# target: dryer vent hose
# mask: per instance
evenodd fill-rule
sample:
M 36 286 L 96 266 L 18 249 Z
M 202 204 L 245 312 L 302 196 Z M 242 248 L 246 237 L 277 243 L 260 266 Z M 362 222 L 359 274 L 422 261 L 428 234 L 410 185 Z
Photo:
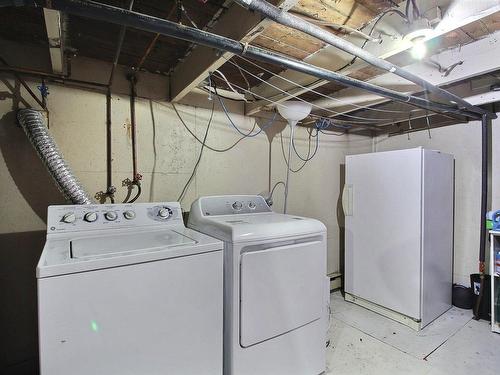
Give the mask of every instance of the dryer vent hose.
M 70 200 L 73 204 L 89 204 L 93 203 L 90 197 L 73 174 L 63 157 L 56 144 L 45 125 L 43 116 L 39 111 L 31 109 L 22 109 L 18 111 L 17 117 L 20 124 L 24 130 L 30 141 L 50 173 L 59 189 L 62 192 L 66 199 Z

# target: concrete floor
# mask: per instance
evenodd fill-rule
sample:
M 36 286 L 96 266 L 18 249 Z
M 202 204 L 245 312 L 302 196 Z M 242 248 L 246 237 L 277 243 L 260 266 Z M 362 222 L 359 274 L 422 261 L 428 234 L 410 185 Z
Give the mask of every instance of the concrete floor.
M 341 375 L 354 374 L 358 375 L 369 374 L 382 374 L 395 375 L 399 374 L 438 375 L 450 374 L 455 375 L 467 375 L 477 373 L 483 375 L 500 374 L 500 334 L 491 333 L 489 322 L 472 320 L 472 310 L 463 310 L 454 307 L 420 332 L 416 332 L 409 328 L 354 304 L 345 302 L 339 292 L 331 294 L 331 319 L 330 332 L 331 344 L 327 351 L 327 374 Z

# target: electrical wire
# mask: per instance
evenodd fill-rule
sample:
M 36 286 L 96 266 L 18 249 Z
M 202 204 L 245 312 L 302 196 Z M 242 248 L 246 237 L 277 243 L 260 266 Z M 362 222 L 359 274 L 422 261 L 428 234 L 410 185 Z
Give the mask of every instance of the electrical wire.
M 270 192 L 270 195 L 269 196 L 272 201 L 272 199 L 273 195 L 276 188 L 278 186 L 281 184 L 284 186 L 285 186 L 285 182 L 281 181 L 277 181 L 279 182 L 276 182 Z
M 319 132 L 326 135 L 338 136 L 342 136 L 346 134 L 346 132 L 339 133 L 335 133 L 331 131 L 326 132 L 325 130 L 321 130 L 320 128 Z
M 221 153 L 226 152 L 232 149 L 244 139 L 246 138 L 246 135 L 241 137 L 231 145 L 227 147 L 223 148 L 215 148 L 205 143 L 204 147 L 214 152 L 216 152 Z M 178 118 L 182 124 L 185 128 L 190 134 L 198 143 L 203 144 L 203 141 L 199 139 L 195 133 L 188 127 L 184 120 L 181 116 L 176 107 L 174 103 L 171 103 L 172 106 Z M 257 122 L 255 121 L 253 126 L 251 130 L 250 128 L 250 133 L 253 132 L 257 125 Z M 155 103 L 156 103 L 160 105 L 165 106 L 164 104 L 155 101 Z
M 372 26 L 368 34 L 370 36 L 372 35 L 374 30 L 375 30 L 376 25 L 388 14 L 394 13 L 398 15 L 404 19 L 409 23 L 409 19 L 407 15 L 397 9 L 391 8 L 390 8 L 381 13 L 375 21 Z M 354 64 L 354 63 L 358 58 L 358 56 L 354 56 L 354 58 L 349 62 L 340 68 L 335 71 L 335 72 L 339 72 L 350 66 Z M 369 40 L 365 40 L 361 46 L 362 47 L 359 48 L 364 49 L 368 41 Z M 407 0 L 407 5 L 410 1 L 411 0 Z
M 360 109 L 364 109 L 378 112 L 395 113 L 404 113 L 404 111 L 392 110 L 387 110 L 358 105 L 336 98 L 326 95 L 315 90 L 311 89 L 280 75 L 276 74 L 249 60 L 241 56 L 237 56 L 240 58 L 269 73 L 276 77 L 285 81 L 293 84 L 309 92 L 311 92 L 331 100 L 340 102 L 353 107 Z M 394 13 L 398 15 L 404 19 L 408 22 L 408 17 L 403 13 L 397 9 L 391 8 L 383 12 L 375 21 L 372 26 L 368 35 L 371 37 L 376 26 L 387 14 Z M 350 66 L 356 61 L 358 57 L 356 55 L 352 60 L 340 68 L 335 71 L 337 72 L 341 71 Z M 360 48 L 364 48 L 369 40 L 367 38 Z M 349 116 L 348 114 L 344 113 L 339 113 L 340 115 Z M 412 0 L 408 0 L 409 3 Z M 360 31 L 364 28 L 362 28 L 358 31 Z M 229 60 L 226 58 L 227 62 Z M 286 94 L 290 93 L 285 92 Z
M 272 41 L 282 45 L 296 50 L 302 53 L 306 53 L 308 57 L 311 53 L 311 51 L 307 51 L 291 44 L 285 42 L 266 35 L 265 34 L 261 34 L 260 33 L 259 38 L 263 38 L 268 39 Z
M 348 101 L 336 98 L 322 93 L 318 91 L 302 85 L 294 81 L 273 72 L 246 58 L 245 57 L 236 55 L 235 57 L 237 57 L 276 77 L 284 81 L 294 85 L 300 88 L 330 100 L 338 102 L 360 109 L 364 109 L 373 111 L 377 112 L 396 113 L 406 113 L 405 111 L 393 110 L 387 110 L 358 105 L 353 103 L 349 103 Z M 224 57 L 228 61 L 230 60 Z
M 254 94 L 256 96 L 261 99 L 270 103 L 278 107 L 279 106 L 286 107 L 285 105 L 280 102 L 274 101 L 263 96 L 262 95 Z M 309 117 L 321 120 L 325 120 L 325 118 L 321 116 L 313 114 L 309 114 Z M 236 87 L 241 90 L 246 92 L 247 90 L 238 85 L 234 83 L 231 84 L 235 87 Z M 346 142 L 354 142 L 352 141 L 332 141 L 337 143 Z M 329 118 L 327 119 L 332 122 L 333 126 L 334 125 L 333 121 L 339 121 L 337 120 L 333 120 Z M 366 126 L 359 125 L 358 127 L 362 128 L 366 128 Z M 219 77 L 213 76 L 214 77 L 220 79 Z
M 361 37 L 369 41 L 377 43 L 381 43 L 381 40 L 377 38 L 374 38 L 370 35 L 365 34 L 359 29 L 354 28 L 343 24 L 334 23 L 330 21 L 321 20 L 314 17 L 305 13 L 298 11 L 290 11 L 290 13 L 297 15 L 297 16 L 317 25 L 330 27 L 336 29 L 341 29 Z
M 254 93 L 255 96 L 276 106 L 286 107 L 287 106 L 282 103 L 277 101 L 274 101 L 261 95 L 257 94 Z M 324 117 L 317 115 L 313 114 L 309 114 L 309 117 L 316 119 L 324 119 Z M 243 91 L 247 92 L 248 90 L 245 89 L 238 85 L 234 83 L 232 83 L 233 86 Z M 356 124 L 356 126 L 362 128 L 366 128 L 367 126 Z M 342 121 L 329 119 L 331 121 L 336 121 L 339 123 L 343 122 Z M 344 121 L 344 123 L 350 124 L 350 122 L 348 122 Z M 218 79 L 220 79 L 219 77 L 213 76 L 214 77 Z
M 252 134 L 251 132 L 247 133 L 246 134 L 241 131 L 231 118 L 228 111 L 223 99 L 219 96 L 217 91 L 217 87 L 214 83 L 215 96 L 216 95 L 225 115 L 230 123 L 236 131 L 244 137 L 254 137 L 258 135 L 263 131 L 273 125 L 277 115 L 277 112 L 274 112 L 274 114 L 271 120 L 270 120 L 260 128 L 257 132 Z
M 209 74 L 213 74 L 217 73 L 226 83 L 233 92 L 238 95 L 241 95 L 241 99 L 246 102 L 247 102 L 247 99 L 243 95 L 233 88 L 233 87 L 229 81 L 223 73 L 218 70 L 216 70 L 212 73 Z M 216 87 L 213 88 L 216 89 Z
M 257 79 L 263 83 L 297 100 L 310 104 L 314 107 L 321 110 L 331 113 L 335 115 L 340 115 L 356 119 L 364 120 L 366 121 L 354 121 L 350 120 L 350 122 L 362 124 L 373 123 L 373 121 L 367 117 L 363 117 L 346 114 L 343 114 L 334 110 L 329 109 L 307 101 L 299 97 L 298 95 L 292 94 L 271 83 L 256 75 L 248 71 L 243 68 L 239 67 L 239 65 L 231 60 L 226 60 L 231 64 Z M 389 121 L 393 119 L 385 118 L 380 118 L 376 120 Z
M 308 141 L 308 152 L 306 158 L 309 160 L 303 162 L 301 166 L 296 169 L 291 168 L 289 161 L 285 155 L 282 132 L 280 132 L 280 141 L 282 153 L 285 163 L 287 167 L 291 172 L 296 173 L 303 169 L 308 162 L 313 158 L 315 154 L 311 156 L 311 143 L 312 133 L 310 133 Z
M 292 138 L 292 147 L 295 153 L 299 159 L 305 162 L 307 162 L 311 160 L 316 154 L 319 146 L 319 131 L 320 130 L 316 129 L 316 136 L 312 136 L 316 138 L 316 142 L 314 151 L 312 156 L 311 157 L 307 156 L 304 158 L 299 154 L 296 148 L 295 143 L 295 138 Z
M 127 186 L 127 193 L 125 198 L 122 203 L 131 203 L 138 199 L 142 191 L 139 181 L 131 181 L 131 180 L 127 178 L 122 182 L 122 186 Z M 135 196 L 129 201 L 130 198 L 133 190 L 134 185 L 135 186 L 137 187 L 137 192 Z
M 417 5 L 415 0 L 408 0 L 406 4 L 405 11 L 406 16 L 409 22 L 410 22 L 409 12 L 410 8 L 410 4 L 412 7 L 412 19 L 413 21 L 421 17 L 420 11 Z
M 199 155 L 192 172 L 189 178 L 183 188 L 178 198 L 177 199 L 178 202 L 182 201 L 193 179 L 196 174 L 198 167 L 201 161 L 206 142 L 212 122 L 213 117 L 215 110 L 215 104 L 216 103 L 212 102 L 212 106 L 211 113 L 206 129 L 202 143 Z
M 276 106 L 287 107 L 283 103 L 275 101 L 274 101 L 263 96 L 258 94 L 254 94 L 255 96 Z M 324 117 L 317 115 L 313 114 L 309 114 L 309 117 L 314 118 L 321 119 L 325 118 Z M 233 86 L 243 91 L 247 92 L 248 90 L 245 89 L 238 85 L 234 83 L 232 83 Z M 221 79 L 215 76 L 214 77 L 214 78 L 219 79 Z
M 141 185 L 139 181 L 138 181 L 133 184 L 136 186 L 137 186 L 137 192 L 135 196 L 128 202 L 126 203 L 132 203 L 136 201 L 139 197 L 141 194 L 142 190 Z

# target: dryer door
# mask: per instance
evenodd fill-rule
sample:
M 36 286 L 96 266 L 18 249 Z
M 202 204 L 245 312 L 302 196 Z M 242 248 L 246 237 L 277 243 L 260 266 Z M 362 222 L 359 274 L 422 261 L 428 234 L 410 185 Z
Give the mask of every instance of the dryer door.
M 323 311 L 324 278 L 326 273 L 326 249 L 324 241 L 314 241 L 310 242 L 274 247 L 270 247 L 255 251 L 244 252 L 241 257 L 240 274 L 240 343 L 244 348 L 250 346 L 290 331 L 307 324 L 320 318 Z

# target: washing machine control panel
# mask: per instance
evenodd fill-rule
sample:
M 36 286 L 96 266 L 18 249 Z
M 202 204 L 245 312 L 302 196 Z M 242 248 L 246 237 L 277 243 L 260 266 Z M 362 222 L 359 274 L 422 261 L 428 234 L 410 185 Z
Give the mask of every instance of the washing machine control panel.
M 50 233 L 105 229 L 160 225 L 182 225 L 182 214 L 180 206 L 178 202 L 170 202 L 166 203 L 145 203 L 123 204 L 85 205 L 67 205 L 49 206 L 48 210 L 47 227 L 47 232 Z
M 204 197 L 200 199 L 200 204 L 202 212 L 204 216 L 232 215 L 237 214 L 250 214 L 264 212 L 273 212 L 267 204 L 262 196 L 256 196 L 242 195 L 240 196 L 224 196 Z

